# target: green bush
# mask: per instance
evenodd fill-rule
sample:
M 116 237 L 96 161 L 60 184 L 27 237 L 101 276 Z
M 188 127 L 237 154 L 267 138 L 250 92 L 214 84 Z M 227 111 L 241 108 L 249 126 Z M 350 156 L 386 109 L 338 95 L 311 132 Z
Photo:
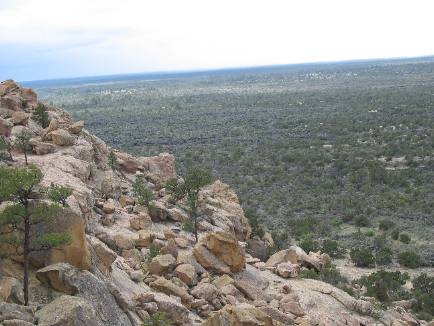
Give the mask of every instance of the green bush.
M 160 251 L 160 247 L 157 245 L 153 243 L 149 246 L 149 250 L 146 256 L 146 259 L 147 263 L 150 263 L 152 259 L 158 255 L 159 255 Z
M 345 256 L 346 250 L 342 247 L 340 245 L 338 241 L 329 239 L 325 239 L 322 243 L 321 250 L 323 253 L 327 253 L 330 257 L 335 258 L 340 258 Z
M 360 267 L 373 267 L 375 261 L 374 257 L 370 248 L 355 248 L 350 251 L 350 255 L 351 259 L 355 265 L 355 266 Z
M 46 128 L 48 127 L 50 122 L 48 113 L 45 105 L 39 102 L 37 106 L 32 114 L 32 119 L 36 121 L 38 124 L 42 126 L 42 128 Z
M 405 299 L 409 298 L 409 294 L 403 287 L 406 281 L 410 279 L 408 273 L 402 273 L 398 271 L 394 272 L 390 272 L 382 270 L 372 273 L 368 276 L 363 276 L 355 282 L 366 287 L 366 294 L 375 298 L 382 302 L 388 302 L 392 301 Z
M 379 229 L 385 231 L 386 231 L 394 227 L 395 223 L 392 221 L 388 219 L 384 219 L 379 222 Z
M 138 176 L 134 182 L 132 186 L 132 190 L 133 194 L 137 199 L 138 203 L 141 205 L 149 206 L 149 204 L 154 198 L 153 192 L 147 186 L 143 176 Z
M 406 244 L 409 244 L 411 242 L 411 238 L 408 234 L 404 233 L 402 233 L 401 235 L 400 233 L 399 240 L 402 242 Z
M 72 189 L 68 187 L 60 186 L 52 184 L 48 190 L 48 195 L 51 200 L 60 204 L 64 207 L 68 206 L 67 205 L 66 201 L 68 197 L 72 195 Z
M 314 270 L 304 270 L 300 272 L 300 277 L 304 278 L 320 280 L 327 283 L 331 284 L 337 287 L 342 288 L 348 285 L 348 280 L 342 275 L 340 273 L 333 264 L 328 264 L 321 270 L 318 273 Z
M 246 210 L 245 208 L 245 215 L 249 221 L 252 231 L 252 236 L 257 236 L 260 238 L 264 237 L 265 232 L 263 228 L 260 224 L 258 218 L 258 216 L 255 210 L 247 208 Z
M 305 235 L 299 245 L 306 253 L 309 253 L 310 251 L 315 252 L 319 250 L 320 248 L 320 246 L 319 241 L 315 240 L 311 234 L 307 234 L 309 235 Z
M 182 229 L 186 232 L 192 233 L 194 231 L 194 227 L 193 223 L 190 219 L 188 220 L 187 221 L 183 223 Z
M 366 231 L 365 234 L 367 237 L 373 237 L 375 235 L 375 231 L 371 229 L 370 229 Z
M 393 254 L 392 249 L 388 247 L 385 247 L 376 252 L 375 259 L 376 264 L 381 266 L 388 265 L 392 262 Z
M 398 256 L 398 261 L 400 265 L 410 268 L 416 268 L 420 266 L 421 262 L 421 256 L 416 253 L 412 251 L 407 251 L 400 253 Z
M 417 301 L 416 307 L 414 309 L 418 314 L 421 320 L 422 319 L 429 321 L 434 318 L 434 276 L 428 276 L 425 272 L 412 280 L 413 288 L 413 292 L 414 296 Z
M 399 239 L 400 231 L 398 229 L 394 229 L 391 234 L 391 238 L 394 240 L 398 240 Z
M 168 318 L 164 312 L 163 312 L 157 311 L 159 312 L 154 313 L 144 320 L 143 326 L 169 326 L 173 325 L 172 321 Z
M 355 225 L 359 227 L 368 227 L 370 225 L 370 221 L 367 217 L 362 215 L 363 216 L 358 216 L 355 220 Z

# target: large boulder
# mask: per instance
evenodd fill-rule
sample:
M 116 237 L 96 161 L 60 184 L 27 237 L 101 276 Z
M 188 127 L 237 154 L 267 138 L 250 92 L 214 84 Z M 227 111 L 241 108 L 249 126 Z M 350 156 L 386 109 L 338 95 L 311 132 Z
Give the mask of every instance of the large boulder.
M 44 155 L 55 152 L 56 146 L 53 144 L 39 141 L 35 139 L 31 139 L 30 142 L 31 145 L 34 153 L 35 153 L 38 155 Z
M 314 269 L 319 272 L 324 266 L 330 263 L 330 257 L 326 254 L 322 254 L 318 252 L 310 252 L 309 255 L 301 248 L 296 246 L 291 246 L 290 248 L 280 251 L 271 256 L 267 261 L 266 264 L 267 267 L 277 267 L 279 264 L 288 262 L 292 264 L 298 264 L 305 267 Z
M 51 265 L 47 266 L 37 271 L 36 274 L 37 279 L 43 283 L 48 285 L 52 288 L 60 292 L 68 294 L 73 295 L 78 291 L 69 281 L 69 279 L 75 271 L 73 267 L 66 263 L 58 263 Z
M 34 315 L 33 308 L 17 304 L 2 302 L 0 302 L 0 325 L 2 325 L 8 321 L 13 320 L 17 320 L 32 323 L 35 321 Z
M 227 305 L 222 309 L 217 312 L 212 314 L 204 323 L 203 326 L 269 326 L 273 326 L 273 322 L 271 318 L 266 314 L 260 310 L 251 305 L 243 303 L 235 306 L 231 305 Z
M 80 121 L 73 123 L 68 129 L 68 131 L 72 134 L 78 134 L 83 130 L 84 126 L 84 121 Z
M 155 281 L 150 283 L 150 286 L 155 289 L 168 295 L 173 295 L 180 298 L 182 303 L 186 306 L 189 307 L 193 301 L 193 297 L 189 294 L 185 288 L 177 285 L 170 280 L 168 280 L 163 277 L 158 277 Z
M 232 272 L 239 272 L 244 268 L 246 263 L 245 258 L 245 253 L 243 248 L 239 244 L 236 238 L 232 234 L 224 232 L 213 232 L 207 234 L 203 237 L 202 237 L 199 245 L 202 244 L 219 259 L 223 262 L 229 267 Z
M 115 152 L 117 159 L 117 161 L 121 168 L 123 168 L 126 172 L 130 173 L 134 173 L 140 170 L 144 170 L 139 160 L 131 155 L 125 153 L 119 152 Z
M 175 275 L 188 286 L 192 286 L 196 284 L 197 282 L 197 276 L 195 268 L 190 264 L 181 264 L 176 267 L 175 271 Z
M 12 277 L 2 276 L 4 277 L 0 277 L 0 301 L 4 301 L 19 304 L 23 304 L 24 302 L 23 288 L 20 282 L 16 278 Z
M 29 114 L 26 113 L 22 111 L 16 111 L 12 113 L 12 115 L 11 122 L 15 125 L 27 125 L 27 124 L 29 120 Z
M 152 258 L 151 262 L 149 266 L 149 270 L 151 274 L 161 275 L 170 271 L 175 267 L 176 259 L 170 254 L 166 254 L 164 255 L 157 255 L 156 257 Z
M 56 264 L 39 271 L 38 270 L 39 277 L 42 281 L 47 282 L 57 290 L 68 289 L 73 289 L 74 295 L 84 299 L 92 306 L 103 323 L 103 325 L 111 325 L 130 326 L 131 324 L 127 316 L 118 305 L 107 284 L 88 271 L 81 271 L 71 265 L 65 264 Z
M 73 136 L 67 131 L 63 129 L 59 129 L 52 131 L 50 134 L 51 140 L 52 138 L 53 143 L 59 146 L 70 146 L 74 144 L 75 142 L 75 137 Z
M 50 232 L 67 232 L 71 238 L 70 244 L 48 250 L 31 253 L 31 260 L 34 265 L 41 267 L 60 262 L 68 263 L 80 269 L 87 269 L 91 266 L 90 255 L 86 239 L 85 228 L 85 221 L 78 215 L 70 209 L 64 209 L 61 214 L 55 217 L 53 222 L 37 225 L 41 233 Z
M 261 261 L 265 261 L 268 258 L 269 254 L 269 248 L 266 242 L 257 238 L 252 238 L 254 239 L 248 239 L 247 242 L 247 248 L 246 250 L 252 257 L 260 259 Z
M 170 179 L 176 177 L 175 157 L 168 153 L 161 153 L 157 156 L 151 157 L 141 157 L 140 160 L 145 172 L 148 172 L 146 177 L 150 179 L 154 182 L 162 186 Z
M 105 325 L 98 316 L 92 305 L 83 298 L 63 295 L 42 308 L 36 314 L 39 322 L 38 325 L 43 326 L 101 326 Z
M 13 123 L 12 123 L 8 120 L 1 118 L 0 119 L 0 135 L 2 135 L 8 137 L 12 134 L 11 133 L 13 127 Z
M 227 232 L 234 233 L 236 237 L 240 241 L 245 241 L 250 238 L 251 229 L 248 221 L 244 214 L 242 207 L 241 207 L 237 196 L 230 186 L 220 181 L 215 181 L 214 183 L 202 189 L 201 194 L 200 210 L 206 215 L 208 216 L 212 224 Z

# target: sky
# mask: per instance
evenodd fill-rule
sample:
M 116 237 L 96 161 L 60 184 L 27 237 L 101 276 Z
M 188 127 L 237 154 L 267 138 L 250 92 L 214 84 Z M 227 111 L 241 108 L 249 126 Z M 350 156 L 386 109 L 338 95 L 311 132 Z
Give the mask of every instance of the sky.
M 434 54 L 434 18 L 434 1 L 430 0 L 260 0 L 69 0 L 0 0 L 0 80 L 11 78 L 20 81 L 143 72 L 196 70 L 235 67 L 377 58 L 424 56 Z

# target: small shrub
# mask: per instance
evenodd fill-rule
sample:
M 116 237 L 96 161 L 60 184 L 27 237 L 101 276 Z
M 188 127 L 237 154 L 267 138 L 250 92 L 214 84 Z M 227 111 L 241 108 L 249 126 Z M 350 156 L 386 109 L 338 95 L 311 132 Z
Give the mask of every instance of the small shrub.
M 111 168 L 113 171 L 118 167 L 118 163 L 116 155 L 113 150 L 111 150 L 108 157 L 108 163 Z
M 404 233 L 402 233 L 401 235 L 400 233 L 399 239 L 402 243 L 409 244 L 411 242 L 411 238 L 408 234 Z
M 375 231 L 371 229 L 370 229 L 366 231 L 365 234 L 367 237 L 373 237 L 375 235 Z
M 132 190 L 133 194 L 137 199 L 139 204 L 147 206 L 149 206 L 149 204 L 154 198 L 153 191 L 148 188 L 144 179 L 142 176 L 138 176 L 132 186 Z
M 264 236 L 265 232 L 263 228 L 260 224 L 258 220 L 258 216 L 254 210 L 249 208 L 245 210 L 245 215 L 249 221 L 252 231 L 252 235 L 261 238 Z
M 400 253 L 398 256 L 398 261 L 400 265 L 410 268 L 416 268 L 420 266 L 421 262 L 421 256 L 416 253 L 412 251 L 407 251 Z
M 372 273 L 368 276 L 364 276 L 355 282 L 366 287 L 366 294 L 375 298 L 382 302 L 388 302 L 396 300 L 400 300 L 405 299 L 409 297 L 409 293 L 402 287 L 410 277 L 407 273 L 402 273 L 398 271 L 394 272 L 389 272 L 382 270 Z
M 50 188 L 48 190 L 48 195 L 51 200 L 60 204 L 64 207 L 68 206 L 67 205 L 66 201 L 68 197 L 72 195 L 72 189 L 67 187 L 54 185 L 55 184 L 51 184 Z
M 310 251 L 314 252 L 318 251 L 320 249 L 320 245 L 318 241 L 312 238 L 314 237 L 310 234 L 307 234 L 299 244 L 300 247 L 307 253 L 312 252 Z
M 335 258 L 340 258 L 344 256 L 346 252 L 344 248 L 340 246 L 338 241 L 329 239 L 325 239 L 322 243 L 321 251 L 328 254 L 330 257 Z
M 384 219 L 380 221 L 379 225 L 379 229 L 383 231 L 386 231 L 394 227 L 395 223 L 392 221 L 388 219 Z
M 392 262 L 393 254 L 392 249 L 388 247 L 385 247 L 376 252 L 375 259 L 376 264 L 381 266 L 388 265 Z
M 348 285 L 348 281 L 345 277 L 340 274 L 339 270 L 337 270 L 335 266 L 331 264 L 327 264 L 318 274 L 314 269 L 308 270 L 304 270 L 300 272 L 300 277 L 303 278 L 313 279 L 320 280 L 327 283 L 331 284 L 342 289 Z
M 167 317 L 166 316 L 164 312 L 157 311 L 159 312 L 154 313 L 144 320 L 143 326 L 169 326 L 173 325 L 172 321 Z
M 357 248 L 352 250 L 351 249 L 350 255 L 351 259 L 355 265 L 355 266 L 360 267 L 373 267 L 375 261 L 374 257 L 370 248 Z
M 158 255 L 159 255 L 160 251 L 160 247 L 157 245 L 152 243 L 149 247 L 149 251 L 146 256 L 146 260 L 148 264 L 150 263 L 152 259 Z
M 399 238 L 400 233 L 398 229 L 394 229 L 391 234 L 391 238 L 394 240 L 398 240 Z
M 37 107 L 35 109 L 32 115 L 32 119 L 36 121 L 38 124 L 42 126 L 42 128 L 46 128 L 48 127 L 50 122 L 48 113 L 45 105 L 41 103 L 39 103 Z
M 182 229 L 186 232 L 192 233 L 194 230 L 194 226 L 192 221 L 190 220 L 188 220 L 183 224 Z
M 413 288 L 413 292 L 414 296 L 417 301 L 416 307 L 413 309 L 418 313 L 418 317 L 425 320 L 429 321 L 433 318 L 434 314 L 434 276 L 428 276 L 425 272 L 412 280 Z
M 363 216 L 358 216 L 355 220 L 355 225 L 359 227 L 367 227 L 371 224 L 370 223 L 369 219 L 365 216 L 361 215 Z

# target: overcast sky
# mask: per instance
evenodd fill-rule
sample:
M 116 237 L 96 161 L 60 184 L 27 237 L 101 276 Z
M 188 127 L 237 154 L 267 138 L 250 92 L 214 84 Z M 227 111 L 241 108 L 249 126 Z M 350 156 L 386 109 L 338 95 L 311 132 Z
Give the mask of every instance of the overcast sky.
M 261 0 L 79 0 L 0 0 L 0 79 L 12 78 L 21 81 L 30 80 L 140 72 L 201 69 L 371 58 L 434 55 L 434 0 L 359 0 Z

